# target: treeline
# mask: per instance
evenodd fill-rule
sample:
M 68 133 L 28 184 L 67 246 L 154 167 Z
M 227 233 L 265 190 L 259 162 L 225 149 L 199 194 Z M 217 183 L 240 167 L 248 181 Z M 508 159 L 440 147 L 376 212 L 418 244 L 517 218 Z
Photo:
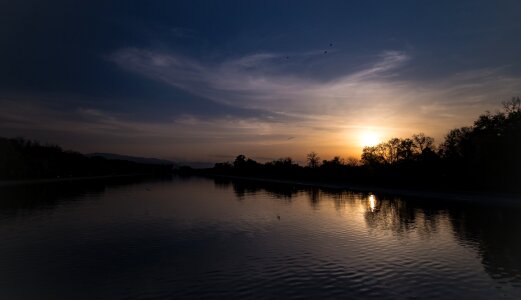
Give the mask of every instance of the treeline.
M 36 141 L 27 140 L 22 138 L 0 138 L 0 180 L 34 179 L 47 178 L 63 178 L 93 176 L 132 174 L 145 174 L 171 172 L 172 165 L 143 164 L 124 160 L 107 159 L 97 156 L 91 158 L 77 152 L 69 151 L 65 151 L 58 146 L 52 145 L 43 145 Z
M 232 162 L 217 163 L 213 169 L 206 171 L 213 174 L 307 180 L 314 180 L 360 184 L 374 184 L 392 186 L 412 186 L 457 189 L 512 191 L 521 191 L 521 99 L 517 97 L 503 103 L 503 111 L 493 114 L 488 112 L 478 117 L 472 126 L 450 130 L 442 143 L 436 145 L 434 139 L 422 133 L 416 134 L 409 138 L 393 138 L 388 141 L 372 147 L 364 147 L 360 160 L 354 159 L 345 160 L 338 156 L 330 160 L 321 160 L 316 152 L 308 153 L 306 166 L 300 166 L 289 157 L 261 164 L 241 154 Z

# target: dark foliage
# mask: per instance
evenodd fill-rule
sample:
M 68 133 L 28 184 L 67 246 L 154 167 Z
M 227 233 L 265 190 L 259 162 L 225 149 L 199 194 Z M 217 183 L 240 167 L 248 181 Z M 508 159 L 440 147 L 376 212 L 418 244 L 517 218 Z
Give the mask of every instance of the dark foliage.
M 519 188 L 521 179 L 520 173 L 521 167 L 521 101 L 518 97 L 504 103 L 504 111 L 494 114 L 488 112 L 482 115 L 475 121 L 473 126 L 451 130 L 447 135 L 444 142 L 440 146 L 439 155 L 442 159 L 444 174 L 450 181 L 455 181 L 461 178 L 474 185 L 485 187 L 510 189 Z
M 394 138 L 373 147 L 364 147 L 360 162 L 351 160 L 347 162 L 338 157 L 320 162 L 318 154 L 311 151 L 307 156 L 307 167 L 299 166 L 290 158 L 285 158 L 263 164 L 257 162 L 243 155 L 238 155 L 234 162 L 219 163 L 206 173 L 239 176 L 246 176 L 298 180 L 313 180 L 359 184 L 372 184 L 407 187 L 424 187 L 448 189 L 492 190 L 510 192 L 521 190 L 521 101 L 518 97 L 504 103 L 504 110 L 495 114 L 487 113 L 479 116 L 472 126 L 450 130 L 440 146 L 435 146 L 433 138 L 420 133 L 404 139 Z
M 37 142 L 18 138 L 14 139 L 0 138 L 0 179 L 4 180 L 27 179 L 54 178 L 66 178 L 92 176 L 131 174 L 139 174 L 162 173 L 171 171 L 173 165 L 159 165 L 143 164 L 122 160 L 107 159 L 100 157 L 88 157 L 76 152 L 62 150 L 60 147 L 52 145 L 43 145 Z

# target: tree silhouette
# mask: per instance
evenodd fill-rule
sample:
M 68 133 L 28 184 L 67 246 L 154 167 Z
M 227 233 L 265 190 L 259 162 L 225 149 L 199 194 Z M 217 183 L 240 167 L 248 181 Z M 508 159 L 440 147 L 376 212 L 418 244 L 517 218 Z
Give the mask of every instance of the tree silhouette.
M 416 150 L 417 153 L 419 154 L 423 153 L 424 150 L 429 149 L 433 149 L 434 143 L 434 138 L 426 136 L 424 133 L 417 133 L 419 134 L 414 134 L 412 137 L 413 145 Z
M 246 165 L 246 156 L 241 154 L 236 157 L 233 163 L 234 167 L 237 168 L 244 168 Z
M 470 149 L 470 137 L 472 130 L 469 126 L 451 130 L 445 137 L 445 141 L 440 145 L 440 153 L 443 158 L 451 160 L 462 158 L 469 155 Z
M 65 151 L 57 145 L 43 145 L 36 141 L 26 140 L 22 138 L 6 139 L 8 138 L 0 138 L 0 179 L 26 179 L 49 178 L 63 178 L 106 175 L 148 173 L 157 173 L 172 172 L 172 164 L 160 165 L 146 164 L 123 160 L 113 159 L 106 159 L 102 157 L 88 157 L 79 153 L 71 151 Z
M 521 101 L 520 97 L 514 97 L 507 101 L 503 102 L 503 107 L 508 116 L 509 115 L 521 112 Z
M 319 167 L 320 163 L 320 158 L 316 152 L 312 151 L 313 152 L 308 153 L 306 157 L 307 159 L 307 163 L 308 167 L 312 168 L 316 168 Z

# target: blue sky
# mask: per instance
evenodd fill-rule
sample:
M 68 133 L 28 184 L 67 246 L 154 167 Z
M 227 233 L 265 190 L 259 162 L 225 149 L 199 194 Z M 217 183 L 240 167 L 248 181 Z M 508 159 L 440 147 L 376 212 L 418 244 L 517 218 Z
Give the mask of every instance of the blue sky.
M 521 94 L 521 1 L 362 1 L 70 1 L 0 1 L 0 106 L 0 136 L 26 136 L 84 152 L 102 151 L 182 160 L 221 161 L 242 153 L 260 160 L 267 160 L 289 155 L 299 160 L 312 149 L 326 158 L 333 155 L 356 156 L 360 154 L 363 135 L 372 134 L 384 140 L 393 136 L 405 137 L 420 131 L 435 137 L 439 143 L 449 129 L 470 124 L 483 111 L 500 109 L 500 102 Z

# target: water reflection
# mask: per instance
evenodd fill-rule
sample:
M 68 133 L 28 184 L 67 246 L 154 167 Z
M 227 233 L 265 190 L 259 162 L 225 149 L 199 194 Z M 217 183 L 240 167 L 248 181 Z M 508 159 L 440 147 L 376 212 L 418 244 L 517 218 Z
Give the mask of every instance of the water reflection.
M 369 194 L 369 210 L 372 212 L 374 212 L 376 207 L 376 200 L 375 196 L 371 194 L 370 196 Z
M 167 176 L 160 179 L 156 177 L 152 178 L 144 176 L 134 176 L 132 177 L 120 177 L 97 179 L 82 181 L 51 182 L 13 185 L 0 187 L 0 214 L 14 214 L 18 212 L 25 212 L 43 209 L 49 209 L 67 202 L 73 202 L 81 199 L 80 197 L 88 195 L 100 195 L 106 192 L 107 188 L 114 189 L 131 185 L 143 184 L 149 181 L 166 180 L 172 180 Z
M 310 206 L 314 208 L 314 209 L 318 209 L 319 207 L 320 202 L 321 198 L 321 191 L 320 189 L 315 187 L 312 187 L 307 190 L 308 193 Z
M 466 208 L 460 207 L 449 211 L 453 225 L 454 232 L 458 235 L 461 240 L 470 244 L 476 244 L 482 259 L 482 263 L 485 269 L 493 278 L 511 280 L 521 283 L 521 213 L 519 209 L 510 208 L 508 209 L 492 206 L 486 207 L 472 207 Z
M 389 230 L 396 234 L 401 235 L 406 234 L 414 230 L 422 237 L 432 232 L 436 232 L 438 227 L 438 221 L 444 217 L 443 210 L 438 210 L 434 212 L 421 206 L 416 205 L 419 203 L 411 203 L 398 198 L 383 198 L 376 203 L 376 196 L 370 195 L 368 198 L 368 208 L 365 214 L 365 219 L 367 224 L 371 228 L 382 230 Z
M 271 196 L 278 199 L 288 200 L 289 201 L 301 191 L 297 186 L 291 185 L 275 184 L 267 182 L 260 184 L 257 182 L 245 180 L 233 180 L 222 178 L 218 178 L 214 180 L 215 187 L 219 189 L 227 189 L 232 187 L 235 194 L 238 200 L 242 200 L 248 195 L 254 195 L 260 192 L 265 192 Z
M 53 298 L 76 299 L 75 293 L 86 293 L 84 299 L 179 298 L 253 298 L 257 296 L 291 298 L 305 297 L 314 298 L 453 298 L 467 293 L 484 298 L 508 297 L 518 300 L 521 292 L 520 208 L 407 199 L 386 195 L 246 181 L 215 180 L 193 177 L 145 181 L 50 184 L 0 188 L 0 254 L 0 289 L 5 299 L 43 299 L 42 295 L 50 290 L 57 291 Z M 27 277 L 31 280 L 31 289 L 26 288 Z
M 365 207 L 364 217 L 367 227 L 373 230 L 388 231 L 398 236 L 402 236 L 413 233 L 422 239 L 428 240 L 442 229 L 442 224 L 447 224 L 452 230 L 452 236 L 465 246 L 476 249 L 480 256 L 484 269 L 492 278 L 509 281 L 517 286 L 521 285 L 521 210 L 519 206 L 507 207 L 475 203 L 456 203 L 448 201 L 390 197 L 384 195 L 356 193 L 345 191 L 318 188 L 314 187 L 302 187 L 271 184 L 267 185 L 262 183 L 233 181 L 227 183 L 232 185 L 237 197 L 242 198 L 249 191 L 254 193 L 265 192 L 278 198 L 288 201 L 302 193 L 307 194 L 310 207 L 317 210 L 323 201 L 333 201 L 335 209 L 340 212 Z

